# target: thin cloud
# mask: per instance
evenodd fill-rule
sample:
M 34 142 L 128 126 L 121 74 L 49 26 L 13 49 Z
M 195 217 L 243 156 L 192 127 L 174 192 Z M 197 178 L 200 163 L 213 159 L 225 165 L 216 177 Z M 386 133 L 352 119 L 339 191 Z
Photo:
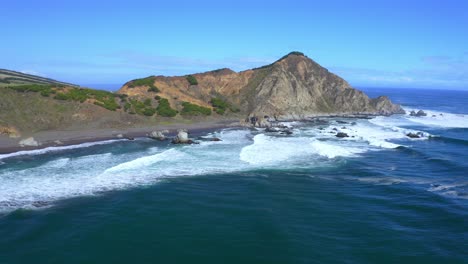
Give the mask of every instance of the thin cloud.
M 421 68 L 417 68 L 401 71 L 386 71 L 375 69 L 340 67 L 331 67 L 331 70 L 348 80 L 350 83 L 358 85 L 374 85 L 378 86 L 387 85 L 409 86 L 414 87 L 419 86 L 423 87 L 428 86 L 433 87 L 437 86 L 444 87 L 464 88 L 468 87 L 468 57 L 464 54 L 456 57 L 448 56 L 425 56 L 420 59 L 425 64 Z
M 22 70 L 19 72 L 26 74 L 34 75 L 42 77 L 47 77 L 47 75 L 43 73 L 33 70 Z

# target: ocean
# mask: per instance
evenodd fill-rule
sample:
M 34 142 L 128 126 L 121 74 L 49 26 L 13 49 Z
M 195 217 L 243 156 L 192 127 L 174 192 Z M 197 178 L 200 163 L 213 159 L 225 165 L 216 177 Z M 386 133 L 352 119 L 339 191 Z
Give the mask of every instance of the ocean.
M 424 117 L 405 115 L 367 119 L 335 118 L 326 123 L 286 122 L 295 134 L 289 136 L 248 129 L 226 129 L 195 137 L 220 137 L 222 142 L 201 141 L 200 145 L 178 146 L 143 138 L 132 141 L 109 141 L 11 154 L 0 155 L 0 263 L 324 263 L 468 263 L 468 91 L 404 89 L 369 89 L 364 91 L 371 96 L 386 95 L 409 111 L 423 109 L 428 115 Z M 336 138 L 336 131 L 346 132 L 350 137 Z M 407 133 L 419 133 L 421 138 L 409 139 Z

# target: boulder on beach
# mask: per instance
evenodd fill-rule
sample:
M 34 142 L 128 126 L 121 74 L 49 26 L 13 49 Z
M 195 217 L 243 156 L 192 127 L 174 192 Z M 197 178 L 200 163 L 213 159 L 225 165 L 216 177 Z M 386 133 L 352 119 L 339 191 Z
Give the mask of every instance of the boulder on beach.
M 19 145 L 22 147 L 35 147 L 40 146 L 40 143 L 33 138 L 34 137 L 31 137 L 24 139 L 19 142 Z
M 208 139 L 211 141 L 217 142 L 222 141 L 220 138 L 215 137 Z
M 294 133 L 290 130 L 288 129 L 284 129 L 286 130 L 281 130 L 280 134 L 290 135 Z
M 346 133 L 342 132 L 338 132 L 336 135 L 336 137 L 341 138 L 349 137 L 350 136 Z
M 172 144 L 198 144 L 192 140 L 188 138 L 188 131 L 186 130 L 179 130 L 177 135 L 172 140 Z
M 169 133 L 168 132 L 167 130 L 162 130 L 164 131 L 155 131 L 151 132 L 148 136 L 149 138 L 161 141 L 167 140 L 166 139 L 165 133 Z

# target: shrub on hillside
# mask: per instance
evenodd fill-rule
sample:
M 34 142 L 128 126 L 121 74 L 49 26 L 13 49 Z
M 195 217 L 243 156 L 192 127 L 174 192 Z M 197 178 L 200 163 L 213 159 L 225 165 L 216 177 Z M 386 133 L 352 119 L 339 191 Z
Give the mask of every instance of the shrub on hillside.
M 182 104 L 183 108 L 180 114 L 187 115 L 207 115 L 205 116 L 211 115 L 211 109 L 187 102 L 185 102 Z
M 226 112 L 225 111 L 229 109 L 230 111 L 235 113 L 240 112 L 240 109 L 239 109 L 226 101 L 218 97 L 216 98 L 212 98 L 210 102 L 213 107 L 215 108 L 215 112 L 221 115 L 222 115 Z
M 159 100 L 159 104 L 156 109 L 158 115 L 165 117 L 173 117 L 177 115 L 178 113 L 179 112 L 172 108 L 171 108 L 168 100 L 164 98 L 160 98 Z
M 150 92 L 158 93 L 161 91 L 155 86 L 150 87 L 147 91 Z
M 148 92 L 159 92 L 159 90 L 154 84 L 156 77 L 152 76 L 144 78 L 132 80 L 128 85 L 129 88 L 132 88 L 140 86 L 145 86 L 149 87 Z
M 190 85 L 198 85 L 198 82 L 195 76 L 191 75 L 188 75 L 186 78 Z

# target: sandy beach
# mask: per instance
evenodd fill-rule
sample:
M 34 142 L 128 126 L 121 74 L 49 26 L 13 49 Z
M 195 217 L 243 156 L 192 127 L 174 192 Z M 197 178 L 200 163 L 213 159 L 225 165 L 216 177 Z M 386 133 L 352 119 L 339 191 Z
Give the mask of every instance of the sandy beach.
M 174 136 L 179 129 L 187 129 L 192 134 L 197 134 L 209 132 L 218 129 L 238 126 L 238 120 L 223 120 L 221 121 L 206 121 L 189 124 L 183 123 L 177 123 L 151 126 L 120 129 L 94 129 L 72 130 L 59 130 L 43 131 L 19 138 L 11 138 L 7 136 L 0 136 L 0 154 L 6 154 L 20 151 L 29 150 L 40 149 L 53 146 L 66 146 L 90 142 L 95 142 L 114 139 L 119 139 L 118 135 L 122 135 L 133 138 L 142 137 L 146 137 L 150 132 L 158 130 L 169 130 L 166 136 L 170 137 Z M 32 136 L 40 145 L 36 147 L 30 146 L 20 147 L 19 141 Z

